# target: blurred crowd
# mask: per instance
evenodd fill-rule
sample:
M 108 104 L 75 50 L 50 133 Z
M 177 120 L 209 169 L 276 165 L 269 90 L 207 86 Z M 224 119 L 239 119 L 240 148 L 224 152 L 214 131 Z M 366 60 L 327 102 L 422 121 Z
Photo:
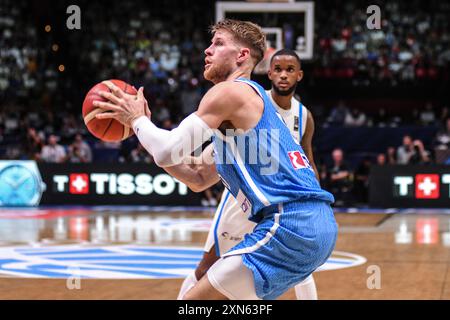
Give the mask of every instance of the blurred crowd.
M 431 101 L 427 101 L 420 107 L 416 107 L 401 115 L 390 112 L 384 106 L 379 106 L 375 111 L 368 114 L 357 107 L 349 107 L 344 100 L 339 100 L 322 122 L 323 126 L 364 127 L 362 126 L 373 127 L 397 127 L 406 125 L 421 126 L 445 126 L 446 119 L 450 117 L 449 111 L 449 107 L 445 105 L 441 105 L 437 108 Z
M 336 148 L 328 155 L 320 155 L 315 157 L 318 165 L 322 185 L 336 196 L 336 206 L 344 206 L 367 203 L 368 197 L 369 173 L 372 165 L 400 165 L 415 164 L 426 165 L 437 163 L 450 165 L 450 118 L 447 113 L 449 109 L 443 108 L 441 114 L 437 115 L 429 103 L 416 116 L 416 126 L 426 127 L 431 125 L 438 125 L 437 133 L 429 145 L 424 145 L 423 141 L 409 134 L 402 137 L 402 144 L 389 146 L 385 152 L 379 153 L 374 151 L 366 155 L 356 163 L 347 161 L 345 152 L 340 148 Z M 105 143 L 95 139 L 83 130 L 74 125 L 71 131 L 62 136 L 53 133 L 45 134 L 45 127 L 38 130 L 26 123 L 13 123 L 12 119 L 7 117 L 1 122 L 7 124 L 6 129 L 19 138 L 19 143 L 11 144 L 2 156 L 3 159 L 32 159 L 38 161 L 54 163 L 86 163 L 94 161 L 93 149 L 100 147 L 118 151 L 118 156 L 110 160 L 125 163 L 132 163 L 141 162 L 151 164 L 153 159 L 134 136 L 130 138 L 124 143 Z M 346 127 L 357 127 L 378 126 L 380 130 L 389 125 L 389 121 L 381 121 L 370 118 L 360 111 L 353 109 L 348 109 L 342 100 L 331 112 L 326 123 L 321 124 L 322 128 L 329 126 Z M 214 206 L 220 200 L 221 186 L 217 185 L 204 192 L 203 206 Z M 167 118 L 160 126 L 171 130 L 175 125 Z M 394 126 L 399 126 L 397 122 L 393 121 Z M 323 160 L 329 157 L 330 161 Z
M 320 166 L 320 172 L 321 182 L 325 189 L 333 193 L 336 199 L 336 206 L 362 205 L 368 203 L 369 189 L 369 180 L 370 170 L 373 165 L 381 166 L 390 165 L 429 165 L 435 162 L 433 154 L 430 150 L 426 149 L 423 143 L 420 139 L 414 139 L 409 135 L 405 135 L 402 139 L 402 145 L 395 147 L 388 147 L 386 152 L 376 154 L 375 156 L 365 156 L 356 166 L 352 166 L 346 159 L 344 151 L 339 148 L 333 150 L 331 156 L 332 160 L 330 164 Z M 450 120 L 447 120 L 447 130 L 437 137 L 436 142 L 436 147 L 441 148 L 445 146 L 445 150 L 449 150 L 450 142 Z M 450 165 L 450 152 L 447 152 L 447 158 L 445 164 Z
M 378 82 L 385 82 L 391 85 L 396 85 L 400 83 L 427 80 L 448 79 L 450 75 L 449 63 L 450 59 L 450 26 L 448 18 L 450 14 L 450 3 L 446 1 L 377 1 L 372 4 L 380 5 L 381 29 L 370 30 L 366 26 L 368 15 L 366 11 L 367 1 L 347 1 L 339 5 L 334 0 L 316 1 L 316 16 L 319 21 L 328 21 L 333 23 L 316 24 L 318 60 L 314 75 L 319 78 L 334 78 L 349 79 L 355 86 L 368 86 Z

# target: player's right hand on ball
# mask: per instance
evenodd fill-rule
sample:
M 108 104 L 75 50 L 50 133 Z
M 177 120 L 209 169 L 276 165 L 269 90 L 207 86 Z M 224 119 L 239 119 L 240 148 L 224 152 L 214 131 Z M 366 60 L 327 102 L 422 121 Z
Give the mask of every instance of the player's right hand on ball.
M 151 112 L 148 106 L 148 103 L 146 99 L 144 97 L 145 105 L 145 114 L 150 120 L 151 116 Z M 136 97 L 135 98 L 136 100 L 138 97 L 137 95 L 133 95 L 126 93 L 125 94 L 125 95 L 130 96 Z M 137 89 L 133 86 L 132 86 L 137 92 L 139 90 Z
M 125 126 L 132 127 L 134 121 L 140 117 L 145 116 L 149 113 L 148 104 L 144 96 L 142 87 L 138 90 L 137 97 L 126 95 L 124 91 L 112 83 L 105 82 L 105 85 L 109 88 L 111 92 L 101 91 L 98 93 L 109 102 L 98 101 L 94 101 L 93 105 L 104 110 L 105 111 L 94 116 L 98 119 L 115 119 L 120 122 Z

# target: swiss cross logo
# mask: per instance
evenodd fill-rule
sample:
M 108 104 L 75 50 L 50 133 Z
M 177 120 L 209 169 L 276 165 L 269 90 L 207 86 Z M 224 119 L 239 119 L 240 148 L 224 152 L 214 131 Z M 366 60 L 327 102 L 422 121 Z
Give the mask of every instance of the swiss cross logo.
M 415 179 L 416 195 L 416 199 L 435 199 L 439 198 L 440 193 L 439 192 L 440 187 L 439 178 L 439 174 L 417 174 Z
M 89 179 L 88 174 L 70 174 L 69 188 L 69 192 L 72 194 L 88 194 L 89 192 Z
M 299 151 L 290 151 L 288 153 L 291 163 L 295 169 L 310 168 L 310 165 L 308 160 L 306 156 Z

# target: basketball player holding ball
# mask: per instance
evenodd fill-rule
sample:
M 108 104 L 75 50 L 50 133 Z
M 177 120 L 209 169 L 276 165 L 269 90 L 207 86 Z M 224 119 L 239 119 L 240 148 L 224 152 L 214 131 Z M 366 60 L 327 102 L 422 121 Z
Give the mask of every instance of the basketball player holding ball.
M 314 132 L 314 121 L 312 115 L 303 104 L 294 98 L 295 90 L 299 81 L 303 78 L 300 59 L 294 50 L 283 49 L 274 53 L 270 60 L 268 76 L 272 84 L 272 89 L 265 92 L 269 97 L 286 124 L 295 140 L 300 142 L 303 149 L 318 178 L 319 176 L 314 162 L 312 148 L 312 139 Z M 256 224 L 249 220 L 229 191 L 225 190 L 214 216 L 213 223 L 209 231 L 204 250 L 204 254 L 196 270 L 184 279 L 177 299 L 181 300 L 186 292 L 198 282 L 212 265 L 222 256 L 244 238 L 244 235 L 251 232 Z M 313 276 L 311 274 L 308 278 L 295 286 L 296 297 L 300 300 L 317 300 L 317 292 Z
M 292 136 L 264 89 L 250 78 L 251 72 L 264 55 L 266 37 L 260 27 L 250 22 L 225 19 L 212 26 L 212 43 L 205 51 L 206 55 L 204 77 L 215 84 L 203 97 L 197 111 L 185 118 L 177 128 L 169 131 L 157 128 L 145 114 L 149 112 L 143 93 L 143 88 L 138 89 L 137 98 L 125 95 L 123 90 L 112 84 L 107 85 L 112 92 L 101 92 L 101 96 L 109 102 L 94 101 L 93 105 L 106 111 L 96 115 L 96 119 L 114 119 L 132 128 L 143 146 L 154 158 L 156 163 L 195 191 L 201 191 L 216 183 L 221 179 L 248 218 L 256 224 L 251 233 L 213 264 L 202 278 L 182 297 L 187 300 L 228 299 L 275 299 L 291 287 L 305 280 L 328 259 L 334 248 L 337 235 L 337 225 L 330 204 L 335 200 L 331 194 L 321 189 L 319 183 L 302 147 Z M 211 137 L 213 138 L 214 155 L 210 147 L 203 151 L 201 165 L 190 165 L 183 163 L 184 159 Z M 255 163 L 248 161 L 244 155 L 248 147 L 258 147 L 262 154 L 270 155 L 270 166 L 257 157 Z M 247 142 L 239 145 L 236 141 L 243 138 Z

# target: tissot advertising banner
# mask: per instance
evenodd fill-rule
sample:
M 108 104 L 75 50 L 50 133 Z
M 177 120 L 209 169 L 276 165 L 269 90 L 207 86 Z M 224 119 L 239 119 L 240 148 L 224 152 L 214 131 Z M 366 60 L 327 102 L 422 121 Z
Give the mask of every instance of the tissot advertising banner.
M 409 208 L 413 207 L 434 208 L 450 208 L 450 166 L 443 165 L 421 166 L 374 166 L 371 171 L 369 187 L 370 201 L 370 205 L 376 207 L 385 207 Z
M 186 205 L 199 205 L 200 201 L 199 195 L 190 191 L 187 186 L 170 176 L 162 169 L 155 165 L 141 164 L 60 164 L 36 163 L 32 161 L 0 161 L 0 206 L 31 206 L 41 204 L 90 205 Z
M 47 188 L 42 197 L 41 204 L 92 204 L 112 205 L 116 204 L 127 205 L 199 205 L 199 195 L 191 192 L 187 186 L 170 176 L 162 169 L 155 165 L 141 164 L 67 164 L 63 165 L 45 164 L 38 164 Z

